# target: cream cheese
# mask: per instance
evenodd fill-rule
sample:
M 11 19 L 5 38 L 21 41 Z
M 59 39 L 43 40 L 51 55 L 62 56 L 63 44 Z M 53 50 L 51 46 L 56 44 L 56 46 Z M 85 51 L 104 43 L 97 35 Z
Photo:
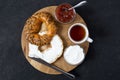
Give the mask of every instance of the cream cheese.
M 79 64 L 84 60 L 85 56 L 85 55 L 82 48 L 78 45 L 72 45 L 74 46 L 69 46 L 69 47 L 65 49 L 64 56 L 65 61 L 70 64 L 73 65 L 78 65 Z
M 59 36 L 57 35 L 55 35 L 51 41 L 50 43 L 51 47 L 46 49 L 43 51 L 38 50 L 38 46 L 37 46 L 33 44 L 29 43 L 29 56 L 31 57 L 40 58 L 44 60 L 49 63 L 53 63 L 54 62 L 62 55 L 63 51 L 63 43 Z

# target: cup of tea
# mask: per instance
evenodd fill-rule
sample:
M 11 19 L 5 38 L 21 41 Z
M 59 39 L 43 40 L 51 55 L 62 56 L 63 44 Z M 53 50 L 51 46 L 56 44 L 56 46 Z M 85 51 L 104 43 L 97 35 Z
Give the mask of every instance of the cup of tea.
M 90 42 L 91 44 L 93 41 L 89 36 L 89 32 L 87 26 L 81 23 L 76 23 L 71 26 L 70 27 L 68 31 L 68 36 L 71 41 L 76 44 L 80 44 L 85 42 L 86 41 Z

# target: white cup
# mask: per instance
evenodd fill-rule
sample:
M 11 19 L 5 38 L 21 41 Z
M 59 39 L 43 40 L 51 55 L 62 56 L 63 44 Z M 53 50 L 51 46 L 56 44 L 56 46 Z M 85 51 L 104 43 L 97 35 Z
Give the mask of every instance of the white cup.
M 81 23 L 76 23 L 71 26 L 70 27 L 68 30 L 68 36 L 71 41 L 76 44 L 80 44 L 86 42 L 84 41 L 89 41 L 87 42 L 92 43 L 93 41 L 89 36 L 89 32 L 87 26 Z M 70 34 L 72 29 L 74 29 L 72 28 L 76 26 L 78 26 L 83 28 L 85 32 L 85 33 L 84 37 L 80 40 L 78 41 L 77 39 L 77 41 L 72 38 Z M 74 34 L 77 35 L 79 34 Z M 77 29 L 76 31 L 78 31 Z

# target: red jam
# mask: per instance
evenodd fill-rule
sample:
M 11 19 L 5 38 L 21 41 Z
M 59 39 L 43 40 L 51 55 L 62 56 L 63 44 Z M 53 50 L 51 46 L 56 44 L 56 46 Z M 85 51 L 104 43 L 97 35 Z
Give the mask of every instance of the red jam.
M 78 41 L 82 40 L 85 36 L 85 32 L 84 28 L 78 25 L 75 25 L 75 26 L 71 28 L 70 33 L 71 38 L 76 41 Z
M 66 23 L 70 22 L 74 19 L 75 15 L 76 14 L 74 9 L 68 10 L 68 9 L 72 7 L 71 5 L 67 3 L 62 3 L 64 4 L 59 5 L 56 9 L 55 13 L 56 17 L 59 22 Z

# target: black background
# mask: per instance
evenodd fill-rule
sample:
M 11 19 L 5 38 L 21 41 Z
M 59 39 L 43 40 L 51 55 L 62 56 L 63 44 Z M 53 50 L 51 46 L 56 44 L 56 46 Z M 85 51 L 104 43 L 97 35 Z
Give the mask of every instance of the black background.
M 94 39 L 94 41 L 90 46 L 88 53 L 85 60 L 82 64 L 72 71 L 70 72 L 77 76 L 76 80 L 120 80 L 120 18 L 120 1 L 118 0 L 88 0 L 88 4 L 85 6 L 76 9 L 77 13 L 79 13 L 83 18 L 87 24 L 90 32 L 90 37 Z M 82 0 L 0 0 L 0 80 L 69 80 L 69 79 L 62 75 L 50 75 L 42 73 L 33 68 L 27 61 L 24 56 L 21 47 L 21 33 L 25 22 L 28 17 L 29 17 L 35 12 L 41 8 L 48 6 L 55 5 L 57 5 L 64 2 L 67 2 L 73 5 L 74 5 Z

